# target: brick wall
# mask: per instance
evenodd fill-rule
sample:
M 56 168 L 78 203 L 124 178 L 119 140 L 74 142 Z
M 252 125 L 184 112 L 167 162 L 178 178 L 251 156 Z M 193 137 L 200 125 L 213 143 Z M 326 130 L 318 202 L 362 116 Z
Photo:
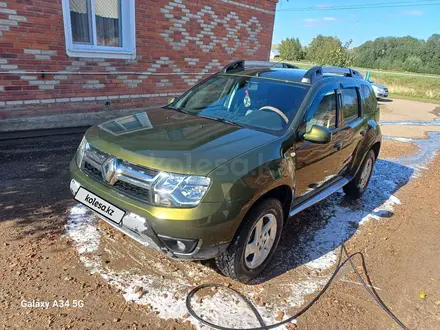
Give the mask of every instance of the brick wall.
M 0 0 L 0 132 L 8 119 L 32 117 L 57 114 L 99 111 L 115 112 L 119 109 L 140 108 L 163 103 L 171 96 L 177 96 L 201 79 L 214 72 L 233 59 L 249 58 L 265 60 L 269 58 L 272 37 L 275 7 L 277 0 L 213 0 L 209 1 L 177 0 L 136 0 L 136 57 L 130 60 L 69 57 L 66 52 L 62 6 L 61 0 Z

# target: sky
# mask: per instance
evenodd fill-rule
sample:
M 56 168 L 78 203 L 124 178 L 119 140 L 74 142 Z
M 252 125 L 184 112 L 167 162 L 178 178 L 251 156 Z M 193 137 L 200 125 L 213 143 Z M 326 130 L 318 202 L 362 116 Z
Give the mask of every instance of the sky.
M 409 35 L 417 38 L 426 39 L 434 33 L 440 33 L 440 0 L 391 0 L 387 1 L 371 0 L 288 0 L 279 0 L 275 17 L 273 44 L 278 44 L 282 39 L 294 37 L 298 37 L 303 45 L 308 45 L 315 36 L 319 34 L 338 37 L 344 42 L 353 39 L 351 47 L 355 47 L 369 40 L 373 40 L 378 37 L 391 36 L 405 36 Z M 337 6 L 360 6 L 363 5 L 369 7 L 353 10 L 338 9 L 334 10 L 327 10 Z M 287 9 L 297 9 L 300 8 L 307 8 L 307 10 L 291 11 Z M 378 6 L 390 6 L 387 8 L 373 8 Z

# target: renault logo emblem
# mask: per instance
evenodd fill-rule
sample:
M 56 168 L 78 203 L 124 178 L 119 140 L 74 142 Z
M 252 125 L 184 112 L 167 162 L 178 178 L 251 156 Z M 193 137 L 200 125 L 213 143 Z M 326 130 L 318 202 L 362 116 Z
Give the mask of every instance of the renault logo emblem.
M 112 157 L 111 157 L 104 161 L 102 165 L 102 176 L 104 180 L 105 181 L 111 185 L 115 184 L 117 180 L 119 175 L 117 171 L 118 169 L 118 162 L 116 158 Z

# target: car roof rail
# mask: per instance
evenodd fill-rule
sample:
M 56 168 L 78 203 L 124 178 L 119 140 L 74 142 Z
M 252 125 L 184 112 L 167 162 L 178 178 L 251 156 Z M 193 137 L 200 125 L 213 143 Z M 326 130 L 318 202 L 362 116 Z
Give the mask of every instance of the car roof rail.
M 268 61 L 248 60 L 236 60 L 226 65 L 226 66 L 220 71 L 224 73 L 235 70 L 241 70 L 253 68 L 283 68 L 284 66 L 284 62 L 272 62 Z
M 225 73 L 232 70 L 240 69 L 244 69 L 244 60 L 238 60 L 231 62 L 224 67 L 221 71 L 221 72 Z
M 312 84 L 318 79 L 322 78 L 326 73 L 331 74 L 336 74 L 343 75 L 346 77 L 354 77 L 352 78 L 364 79 L 361 73 L 357 71 L 350 68 L 337 67 L 327 66 L 314 66 L 307 71 L 303 77 L 301 82 L 304 83 Z

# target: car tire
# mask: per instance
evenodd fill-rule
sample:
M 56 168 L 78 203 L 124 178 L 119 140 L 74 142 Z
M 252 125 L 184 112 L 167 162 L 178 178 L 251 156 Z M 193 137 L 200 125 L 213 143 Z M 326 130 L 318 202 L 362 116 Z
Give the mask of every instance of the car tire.
M 371 178 L 373 172 L 376 159 L 375 154 L 373 150 L 369 150 L 359 170 L 353 179 L 346 185 L 343 188 L 344 193 L 351 199 L 356 199 L 360 198 L 367 188 Z
M 216 265 L 222 274 L 238 281 L 245 283 L 259 275 L 268 264 L 274 253 L 279 242 L 284 222 L 283 209 L 279 200 L 273 198 L 269 198 L 262 201 L 252 209 L 246 216 L 234 239 L 225 252 L 215 259 Z M 259 227 L 261 232 L 260 239 L 255 238 Z M 257 251 L 254 253 L 249 253 L 253 251 Z M 258 224 L 262 224 L 261 228 Z

